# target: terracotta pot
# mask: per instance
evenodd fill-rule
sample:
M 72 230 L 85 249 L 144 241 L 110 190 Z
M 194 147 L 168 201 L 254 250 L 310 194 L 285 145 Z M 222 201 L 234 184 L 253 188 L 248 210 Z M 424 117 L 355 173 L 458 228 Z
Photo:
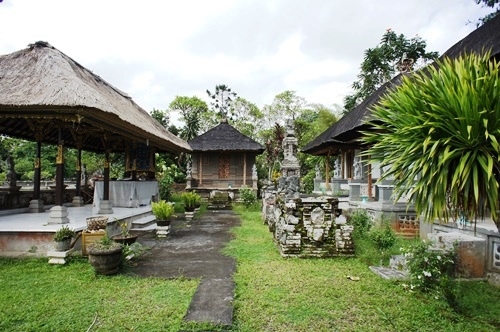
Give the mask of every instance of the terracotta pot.
M 138 235 L 131 235 L 124 237 L 120 235 L 112 237 L 112 238 L 114 241 L 120 243 L 124 245 L 130 245 L 133 243 L 135 243 L 138 237 Z
M 106 250 L 100 250 L 88 249 L 89 263 L 92 265 L 96 272 L 96 274 L 106 275 L 110 275 L 115 274 L 119 271 L 121 263 L 122 255 L 122 247 Z

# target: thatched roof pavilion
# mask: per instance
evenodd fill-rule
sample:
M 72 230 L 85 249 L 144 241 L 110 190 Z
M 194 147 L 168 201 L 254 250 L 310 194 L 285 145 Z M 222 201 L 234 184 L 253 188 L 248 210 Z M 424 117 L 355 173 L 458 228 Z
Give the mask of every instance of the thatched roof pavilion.
M 105 149 L 103 139 L 107 141 L 113 151 L 125 151 L 128 142 L 138 142 L 150 144 L 158 151 L 165 151 L 177 153 L 191 151 L 188 144 L 165 129 L 127 95 L 46 42 L 36 42 L 25 49 L 9 54 L 0 56 L 0 133 L 14 137 L 30 140 L 36 140 L 36 133 L 42 134 L 44 143 L 58 144 L 58 128 L 62 128 L 62 137 L 65 146 L 75 147 L 79 145 L 85 150 L 101 152 Z
M 201 194 L 207 196 L 210 192 L 218 190 L 223 190 L 237 194 L 238 189 L 245 185 L 257 190 L 257 177 L 256 173 L 253 169 L 257 155 L 261 154 L 264 150 L 263 146 L 249 137 L 244 135 L 224 120 L 220 124 L 189 142 L 192 149 L 192 170 L 191 177 L 188 181 L 188 188 L 196 189 Z
M 260 144 L 249 137 L 244 135 L 225 121 L 201 135 L 189 141 L 189 144 L 194 152 L 219 151 L 251 151 L 261 153 L 264 151 L 264 147 Z

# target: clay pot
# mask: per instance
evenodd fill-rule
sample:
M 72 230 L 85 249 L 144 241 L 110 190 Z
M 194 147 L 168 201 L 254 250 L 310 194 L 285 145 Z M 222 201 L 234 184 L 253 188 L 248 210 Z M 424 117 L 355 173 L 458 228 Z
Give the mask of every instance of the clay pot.
M 106 275 L 110 275 L 115 274 L 119 271 L 121 263 L 122 255 L 122 246 L 117 248 L 109 249 L 101 249 L 97 250 L 89 248 L 88 252 L 89 262 L 92 265 L 96 272 L 96 274 Z

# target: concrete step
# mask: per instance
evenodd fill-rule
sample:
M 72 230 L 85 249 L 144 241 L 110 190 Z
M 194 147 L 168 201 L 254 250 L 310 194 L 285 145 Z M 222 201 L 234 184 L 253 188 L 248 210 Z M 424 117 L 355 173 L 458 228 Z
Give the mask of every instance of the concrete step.
M 132 230 L 138 229 L 142 229 L 149 226 L 153 224 L 154 226 L 156 223 L 156 219 L 154 215 L 148 215 L 141 218 L 134 220 L 133 221 L 131 226 Z
M 129 231 L 134 232 L 148 232 L 156 230 L 157 226 L 156 223 L 153 223 L 149 225 L 144 227 L 138 228 L 133 228 Z

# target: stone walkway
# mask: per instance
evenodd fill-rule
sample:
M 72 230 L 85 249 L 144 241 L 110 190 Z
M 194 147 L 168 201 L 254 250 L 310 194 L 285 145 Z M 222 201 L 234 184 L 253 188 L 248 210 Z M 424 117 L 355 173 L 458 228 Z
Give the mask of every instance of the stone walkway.
M 181 218 L 173 221 L 170 235 L 163 239 L 156 239 L 155 232 L 141 233 L 138 242 L 152 249 L 137 261 L 137 266 L 130 268 L 128 274 L 145 277 L 177 278 L 183 276 L 187 278 L 202 278 L 196 291 L 184 320 L 196 322 L 208 322 L 228 326 L 232 325 L 233 303 L 235 285 L 233 279 L 236 263 L 233 258 L 221 254 L 221 250 L 231 239 L 229 229 L 240 224 L 238 216 L 231 211 L 222 210 L 220 211 L 207 211 L 197 220 L 187 222 Z

